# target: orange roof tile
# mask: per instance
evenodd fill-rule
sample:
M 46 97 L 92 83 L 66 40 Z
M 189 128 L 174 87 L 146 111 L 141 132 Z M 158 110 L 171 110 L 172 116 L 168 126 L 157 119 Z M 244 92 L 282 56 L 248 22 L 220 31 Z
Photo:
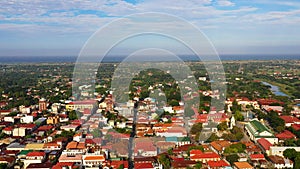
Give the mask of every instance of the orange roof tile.
M 87 156 L 83 159 L 85 160 L 96 161 L 105 161 L 105 159 L 103 155 L 99 156 L 99 155 L 95 156 Z
M 234 165 L 239 169 L 246 169 L 253 168 L 253 166 L 252 166 L 247 162 L 235 162 Z
M 73 141 L 69 143 L 68 144 L 66 148 L 69 149 L 76 149 L 77 147 L 77 145 L 78 143 L 74 141 Z
M 78 149 L 85 149 L 86 147 L 85 148 L 85 143 L 78 143 L 77 148 Z

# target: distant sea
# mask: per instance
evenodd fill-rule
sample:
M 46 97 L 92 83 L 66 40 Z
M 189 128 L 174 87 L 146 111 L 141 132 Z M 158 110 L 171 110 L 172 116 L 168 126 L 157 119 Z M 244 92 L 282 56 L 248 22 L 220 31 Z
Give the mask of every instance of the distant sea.
M 44 63 L 42 62 L 49 63 L 54 63 L 59 62 L 57 63 L 70 62 L 76 62 L 77 58 L 76 56 L 39 56 L 9 56 L 10 57 L 1 56 L 0 59 L 0 64 L 9 63 Z M 251 60 L 300 60 L 300 55 L 220 55 L 220 59 L 223 61 L 235 61 L 242 60 L 240 61 Z M 104 58 L 102 62 L 120 62 L 126 57 L 122 56 L 108 56 Z M 184 61 L 199 61 L 198 57 L 187 55 L 183 55 L 179 57 Z M 87 59 L 87 61 L 93 61 L 88 59 Z

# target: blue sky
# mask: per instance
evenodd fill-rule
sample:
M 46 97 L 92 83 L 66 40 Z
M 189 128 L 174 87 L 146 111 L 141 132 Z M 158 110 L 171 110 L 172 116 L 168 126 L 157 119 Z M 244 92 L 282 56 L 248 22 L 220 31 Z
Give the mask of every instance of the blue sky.
M 117 0 L 5 0 L 0 2 L 0 56 L 77 56 L 82 47 L 91 35 L 101 27 L 115 19 L 121 18 L 127 15 L 144 12 L 160 12 L 175 15 L 184 19 L 201 29 L 210 40 L 220 54 L 300 54 L 300 2 L 295 0 L 186 0 L 129 0 L 125 1 Z M 131 47 L 126 45 L 121 48 L 116 53 Z M 154 38 L 152 43 L 158 43 L 159 39 Z M 160 42 L 162 47 L 171 45 Z M 119 29 L 132 29 L 129 27 L 123 27 Z M 130 45 L 135 45 L 133 41 Z

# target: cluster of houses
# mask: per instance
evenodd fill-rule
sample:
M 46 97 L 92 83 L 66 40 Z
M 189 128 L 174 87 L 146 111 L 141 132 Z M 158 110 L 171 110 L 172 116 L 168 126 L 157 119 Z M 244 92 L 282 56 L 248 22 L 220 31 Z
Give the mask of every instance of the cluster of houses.
M 153 169 L 162 169 L 163 167 L 160 157 L 164 155 L 168 156 L 172 168 L 183 168 L 194 167 L 201 162 L 202 168 L 227 168 L 248 169 L 257 167 L 268 168 L 272 165 L 276 168 L 293 168 L 293 161 L 284 158 L 283 151 L 292 148 L 300 152 L 300 147 L 290 147 L 280 146 L 284 140 L 298 138 L 288 130 L 276 134 L 262 121 L 255 118 L 249 119 L 244 125 L 244 131 L 250 140 L 239 142 L 246 146 L 245 152 L 238 154 L 238 160 L 233 163 L 229 162 L 224 154 L 225 149 L 238 143 L 224 140 L 219 140 L 208 143 L 201 142 L 202 149 L 196 148 L 200 145 L 193 140 L 195 136 L 188 132 L 194 124 L 201 123 L 204 128 L 212 121 L 217 125 L 223 123 L 235 125 L 235 120 L 224 111 L 218 111 L 212 107 L 209 113 L 199 113 L 197 109 L 193 108 L 194 114 L 191 118 L 185 118 L 185 111 L 184 104 L 180 102 L 178 106 L 164 106 L 158 109 L 155 99 L 149 97 L 142 100 L 136 100 L 121 104 L 115 103 L 112 94 L 97 100 L 72 101 L 61 104 L 56 103 L 49 105 L 45 99 L 41 99 L 38 106 L 25 107 L 21 105 L 18 110 L 1 111 L 1 118 L 0 125 L 3 137 L 0 141 L 0 163 L 5 163 L 8 167 L 34 169 L 41 168 L 51 168 L 55 169 L 66 168 L 97 168 L 101 167 L 106 169 L 115 168 L 130 168 L 130 162 L 129 157 L 133 159 L 134 168 Z M 267 113 L 272 110 L 278 113 L 285 122 L 285 126 L 300 130 L 300 121 L 297 116 L 297 110 L 291 115 L 282 115 L 283 106 L 272 106 L 275 100 L 265 99 L 253 101 L 246 98 L 230 99 L 226 101 L 229 113 L 234 100 L 244 108 L 251 106 L 255 109 L 260 109 Z M 209 127 L 211 132 L 218 132 L 217 126 Z M 69 112 L 76 112 L 76 118 Z M 208 95 L 217 93 L 208 91 Z

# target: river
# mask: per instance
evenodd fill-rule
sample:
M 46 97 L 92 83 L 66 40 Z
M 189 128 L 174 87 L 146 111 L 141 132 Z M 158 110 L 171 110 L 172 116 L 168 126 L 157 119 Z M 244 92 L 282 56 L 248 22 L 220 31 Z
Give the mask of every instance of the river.
M 289 96 L 281 91 L 279 87 L 266 82 L 261 82 L 265 85 L 271 86 L 271 91 L 277 96 L 284 96 L 289 97 Z

